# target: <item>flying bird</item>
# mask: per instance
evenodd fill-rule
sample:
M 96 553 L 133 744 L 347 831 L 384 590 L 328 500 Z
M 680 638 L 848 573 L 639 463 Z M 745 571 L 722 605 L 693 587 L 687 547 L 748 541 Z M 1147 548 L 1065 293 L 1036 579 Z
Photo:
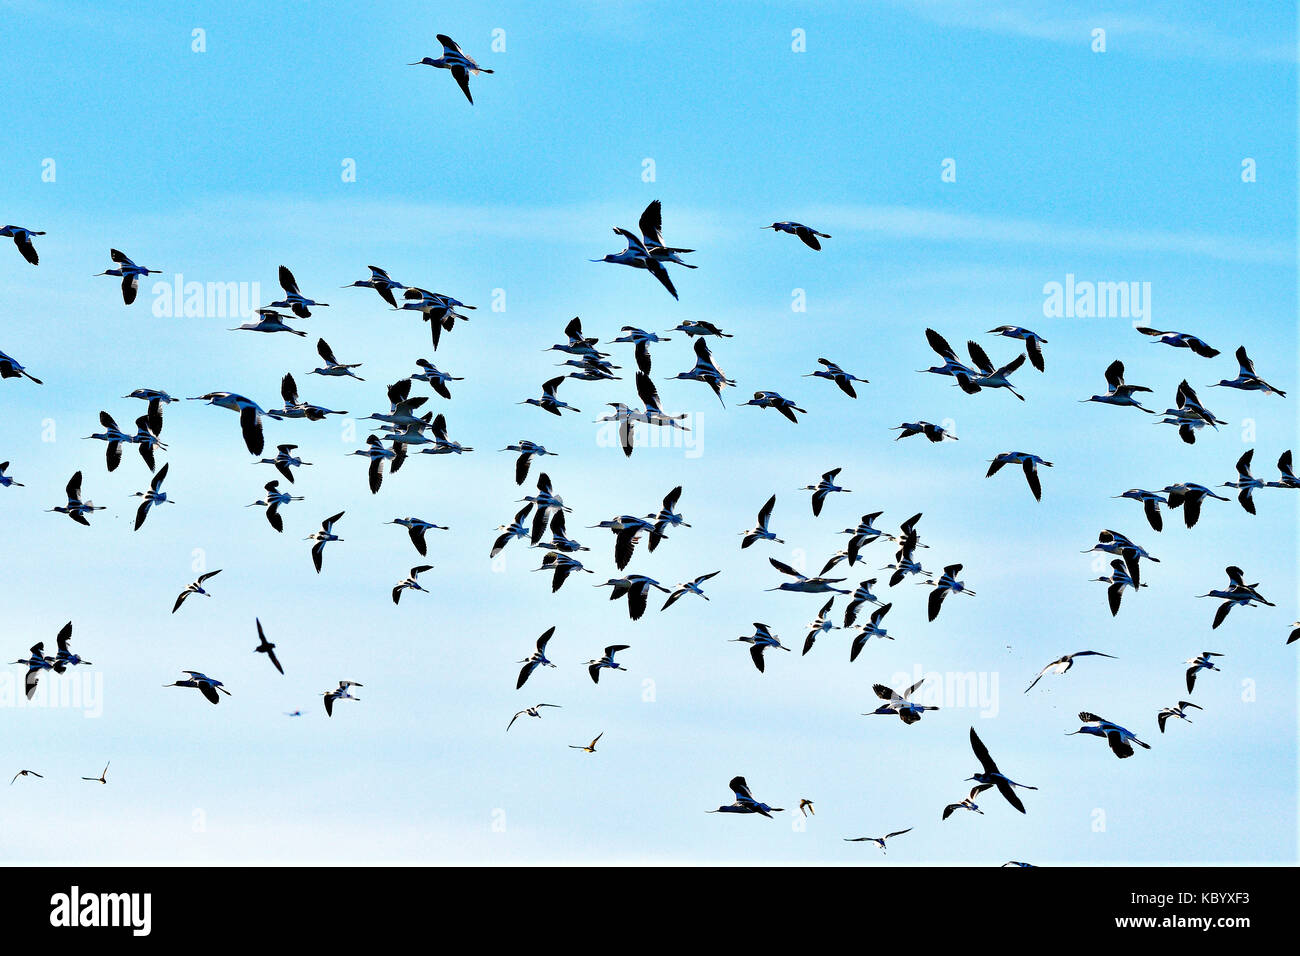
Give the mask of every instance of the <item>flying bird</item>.
M 480 73 L 493 74 L 493 70 L 479 66 L 474 60 L 464 53 L 455 41 L 443 34 L 437 34 L 436 38 L 443 47 L 442 55 L 435 59 L 427 56 L 407 65 L 425 65 L 449 70 L 471 105 L 474 105 L 469 84 L 469 77 Z
M 1197 674 L 1202 670 L 1217 671 L 1221 669 L 1213 663 L 1212 658 L 1224 656 L 1222 653 L 1205 651 L 1199 655 L 1184 662 L 1189 665 L 1186 674 L 1186 682 L 1189 695 L 1193 690 Z
M 174 682 L 163 686 L 170 687 L 178 687 L 193 688 L 199 690 L 208 701 L 215 705 L 221 700 L 218 691 L 229 696 L 230 692 L 226 689 L 221 681 L 207 676 L 201 672 L 186 670 L 182 672 L 189 675 L 187 679 Z
M 744 776 L 735 776 L 728 785 L 734 794 L 734 803 L 721 806 L 715 810 L 705 812 L 714 813 L 729 813 L 750 814 L 757 813 L 769 818 L 773 812 L 783 812 L 783 808 L 772 807 L 754 799 Z
M 528 679 L 536 668 L 540 666 L 553 667 L 557 666 L 546 657 L 546 648 L 555 631 L 555 626 L 551 626 L 537 639 L 534 652 L 528 657 L 518 662 L 524 665 L 519 672 L 516 689 L 520 689 Z
M 332 710 L 335 700 L 360 700 L 351 694 L 351 688 L 365 686 L 360 683 L 348 680 L 342 680 L 336 689 L 322 692 L 324 706 L 328 717 L 332 717 Z
M 1150 745 L 1140 740 L 1130 731 L 1122 726 L 1107 720 L 1087 711 L 1081 711 L 1078 716 L 1083 725 L 1080 729 L 1067 735 L 1085 734 L 1100 737 L 1106 740 L 1116 757 L 1122 759 L 1132 756 L 1134 752 L 1132 744 L 1136 744 L 1145 749 L 1150 749 Z
M 1075 658 L 1085 656 L 1099 656 L 1114 659 L 1114 655 L 1090 650 L 1086 650 L 1064 655 L 1051 662 L 1042 669 L 1023 693 L 1028 693 L 1038 682 L 1043 676 L 1049 673 L 1054 674 L 1064 674 L 1070 670 L 1074 663 Z
M 1015 451 L 1000 454 L 993 459 L 985 477 L 991 477 L 1005 465 L 1011 464 L 1022 466 L 1025 478 L 1036 501 L 1041 501 L 1042 493 L 1040 480 L 1037 470 L 1037 466 L 1052 467 L 1053 463 L 1033 454 Z
M 996 787 L 1006 800 L 1022 814 L 1026 812 L 1022 802 L 1015 792 L 1015 788 L 1020 788 L 1036 790 L 1038 788 L 1013 781 L 1000 772 L 985 746 L 972 726 L 970 732 L 970 743 L 975 756 L 982 766 L 982 770 L 967 779 L 983 784 L 990 784 Z
M 411 567 L 409 576 L 401 580 L 392 589 L 391 594 L 394 605 L 398 605 L 403 591 L 408 590 L 425 591 L 427 590 L 418 583 L 418 574 L 431 570 L 434 566 L 426 565 Z
M 210 596 L 207 591 L 203 588 L 203 582 L 221 573 L 222 568 L 209 572 L 201 573 L 198 578 L 184 588 L 177 597 L 173 607 L 172 612 L 174 614 L 191 594 L 198 594 L 206 596 Z
M 276 645 L 268 641 L 266 637 L 262 626 L 259 619 L 255 619 L 259 641 L 259 645 L 254 650 L 258 653 L 264 653 L 280 674 L 283 675 L 284 671 L 282 666 L 274 652 Z
M 559 708 L 562 705 L 557 705 L 549 703 L 540 703 L 515 713 L 508 724 L 507 729 L 507 733 L 519 716 L 525 716 L 537 718 L 541 718 L 540 708 L 545 707 Z
M 804 244 L 814 250 L 821 251 L 821 246 L 819 239 L 830 239 L 830 235 L 816 230 L 806 225 L 791 221 L 781 221 L 762 228 L 797 236 Z
M 333 525 L 342 518 L 345 512 L 340 512 L 323 520 L 320 530 L 309 535 L 303 540 L 312 540 L 316 542 L 311 549 L 312 558 L 317 574 L 321 571 L 324 549 L 327 542 L 344 540 L 333 533 Z
M 0 237 L 12 238 L 18 250 L 25 260 L 33 265 L 39 265 L 39 256 L 30 237 L 46 235 L 44 231 L 32 230 L 14 225 L 6 225 L 0 228 Z

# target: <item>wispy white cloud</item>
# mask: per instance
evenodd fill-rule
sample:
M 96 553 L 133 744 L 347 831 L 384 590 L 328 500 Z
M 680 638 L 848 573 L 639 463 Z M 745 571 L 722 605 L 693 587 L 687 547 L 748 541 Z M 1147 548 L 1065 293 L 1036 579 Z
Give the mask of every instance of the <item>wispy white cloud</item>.
M 1014 0 L 987 3 L 982 0 L 891 0 L 923 18 L 941 26 L 968 29 L 1064 44 L 1088 44 L 1093 28 L 1105 28 L 1109 43 L 1126 38 L 1134 41 L 1130 50 L 1160 56 L 1191 56 L 1238 60 L 1243 59 L 1273 62 L 1296 62 L 1297 56 L 1294 39 L 1229 35 L 1213 25 L 1164 17 L 1152 13 L 1146 4 L 1135 13 L 1083 7 L 1076 3 L 1058 3 L 1045 10 L 1043 4 Z

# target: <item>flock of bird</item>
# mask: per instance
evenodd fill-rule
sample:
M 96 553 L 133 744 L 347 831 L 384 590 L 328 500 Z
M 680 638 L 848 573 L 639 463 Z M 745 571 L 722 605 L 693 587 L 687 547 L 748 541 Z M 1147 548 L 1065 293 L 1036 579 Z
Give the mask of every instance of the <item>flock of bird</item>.
M 920 512 L 891 528 L 876 525 L 883 513 L 876 510 L 841 532 L 848 540 L 815 574 L 772 556 L 773 591 L 829 596 L 806 630 L 800 657 L 836 630 L 846 632 L 849 662 L 856 662 L 871 640 L 895 640 L 883 624 L 895 601 L 879 598 L 881 576 L 891 591 L 910 579 L 928 589 L 927 618 L 935 622 L 950 595 L 977 599 L 956 560 L 934 571 L 921 565 Z M 447 416 L 425 409 L 432 396 L 412 393 L 418 382 L 446 402 L 460 378 L 419 357 L 410 375 L 387 386 L 385 405 L 359 419 L 375 429 L 351 455 L 366 460 L 366 488 L 373 495 L 415 455 L 463 455 L 475 449 L 451 439 Z M 636 403 L 609 402 L 597 422 L 615 425 L 625 457 L 647 444 L 637 435 L 652 429 L 689 430 L 689 413 L 669 411 L 654 381 L 651 351 L 680 333 L 692 341 L 695 365 L 669 378 L 704 384 L 726 408 L 726 389 L 736 387 L 715 356 L 734 335 L 705 320 L 685 320 L 664 334 L 624 325 L 612 342 L 632 346 Z M 678 510 L 684 489 L 679 484 L 650 511 L 610 516 L 585 529 L 612 533 L 615 575 L 589 583 L 625 603 L 630 621 L 642 620 L 654 595 L 663 594 L 662 613 L 687 596 L 709 601 L 704 586 L 721 571 L 712 569 L 671 586 L 629 569 L 641 544 L 650 553 L 692 527 Z M 291 492 L 300 469 L 311 467 L 294 443 L 277 443 L 274 457 L 264 457 L 264 422 L 318 421 L 351 413 L 305 402 L 291 372 L 280 379 L 281 406 L 266 408 L 237 392 L 213 391 L 188 399 L 237 413 L 244 443 L 258 465 L 271 465 L 278 475 L 248 507 L 260 507 L 274 532 L 284 532 L 285 514 L 306 499 Z M 594 549 L 570 537 L 567 517 L 573 513 L 548 472 L 539 470 L 530 493 L 483 553 L 493 559 L 517 540 L 544 553 L 536 570 L 550 574 L 552 592 L 594 570 L 583 565 Z M 973 339 L 962 355 L 936 329 L 924 329 L 925 342 L 941 362 L 920 372 L 945 377 L 970 398 L 1005 392 L 1026 403 L 1025 363 L 1045 375 L 1047 339 L 1026 328 L 1004 324 L 987 332 L 1024 350 L 997 362 Z M 124 397 L 146 403 L 132 433 L 101 409 L 91 440 L 103 442 L 107 473 L 120 468 L 125 447 L 136 448 L 150 475 L 132 525 L 138 533 L 154 511 L 176 504 L 165 489 L 170 464 L 155 465 L 169 447 L 161 439 L 166 408 L 181 400 L 160 389 L 141 387 Z M 569 382 L 617 382 L 621 369 L 575 316 L 563 328 L 563 340 L 545 350 L 564 356 L 559 373 L 517 404 L 563 419 L 582 416 Z M 1184 378 L 1174 390 L 1174 404 L 1161 413 L 1142 404 L 1154 389 L 1126 382 L 1124 362 L 1115 359 L 1104 371 L 1106 390 L 1079 401 L 1141 411 L 1177 428 L 1181 440 L 1192 445 L 1203 430 L 1224 424 Z M 697 268 L 682 258 L 695 251 L 664 241 L 662 205 L 654 200 L 641 212 L 637 231 L 613 226 L 626 248 L 592 260 L 646 271 L 675 299 L 679 298 L 670 270 Z M 475 308 L 446 293 L 403 284 L 379 266 L 369 266 L 370 276 L 342 287 L 373 290 L 391 310 L 417 312 L 430 328 L 432 350 Z M 1118 615 L 1125 592 L 1147 588 L 1140 563 L 1159 561 L 1124 533 L 1105 528 L 1089 551 L 1111 556 L 1109 575 L 1102 576 L 1112 615 Z M 236 330 L 307 336 L 294 324 L 329 304 L 309 297 L 288 267 L 277 269 L 283 296 L 260 308 Z M 1134 487 L 1114 496 L 1138 501 L 1153 532 L 1162 531 L 1162 508 L 1181 509 L 1187 529 L 1195 527 L 1205 500 L 1228 501 L 1210 486 L 1179 480 L 1154 491 Z M 967 796 L 941 807 L 942 821 L 961 809 L 983 815 L 976 798 L 992 788 L 1017 812 L 1027 812 L 1017 790 L 1037 790 L 1005 776 L 972 726 L 968 741 L 978 768 Z M 91 664 L 70 650 L 71 621 L 58 634 L 52 657 L 40 641 L 14 663 L 26 667 L 26 695 L 31 698 L 42 677 Z M 1266 482 L 1252 475 L 1253 448 L 1236 461 L 1236 477 L 1217 486 L 1234 489 L 1245 513 L 1256 514 L 1254 494 L 1265 488 L 1300 490 L 1289 449 L 1278 458 L 1279 479 Z M 1230 566 L 1227 583 L 1200 596 L 1218 600 L 1212 630 L 1236 607 L 1273 607 L 1239 567 Z M 924 680 L 899 691 L 878 682 L 871 687 L 880 703 L 866 715 L 896 716 L 908 727 L 939 707 L 916 700 Z M 1119 759 L 1151 747 L 1122 725 L 1084 710 L 1074 733 L 1102 738 Z M 1019 466 L 1035 502 L 1044 498 L 1044 471 L 1054 464 L 1037 453 L 1008 449 L 991 459 L 985 477 Z M 738 531 L 739 549 L 783 544 L 775 491 L 757 510 L 753 527 Z M 441 34 L 442 55 L 413 63 L 449 70 L 471 104 L 469 77 L 489 73 Z M 762 674 L 780 651 L 792 651 L 768 623 L 754 622 L 752 632 L 730 640 L 747 645 L 752 665 Z M 66 501 L 47 509 L 86 526 L 102 508 L 86 497 L 87 467 L 67 480 Z M 118 278 L 125 307 L 137 301 L 141 278 L 160 273 L 112 248 L 112 266 L 98 275 Z M 1237 348 L 1238 374 L 1211 385 L 1280 398 L 1286 394 L 1260 377 L 1244 347 Z M 803 375 L 825 380 L 851 401 L 870 381 L 826 357 L 816 357 L 817 368 Z M 836 465 L 801 487 L 818 519 L 832 497 L 850 494 Z M 514 484 L 524 486 L 534 461 L 563 454 L 523 437 L 501 450 L 512 454 Z M 316 573 L 324 573 L 325 547 L 346 545 L 337 532 L 347 512 L 339 509 L 306 538 Z M 547 656 L 555 625 L 538 636 L 516 676 L 516 691 L 556 665 Z M 323 337 L 315 346 L 322 365 L 305 374 L 364 382 L 361 362 L 341 362 Z M 1193 334 L 1138 328 L 1149 340 L 1211 360 L 1221 353 Z M 760 389 L 739 406 L 773 410 L 795 426 L 808 411 L 774 389 Z M 754 798 L 744 776 L 729 781 L 734 801 L 709 812 L 762 815 L 783 811 Z M 232 693 L 221 680 L 198 670 L 183 670 L 184 677 L 163 686 L 194 689 L 214 706 Z M 624 672 L 629 644 L 610 644 L 582 664 L 597 686 L 603 672 Z M 406 529 L 417 554 L 427 557 L 430 532 L 450 529 L 420 517 L 406 515 L 387 522 Z M 898 439 L 921 435 L 934 444 L 958 440 L 952 428 L 920 420 L 895 425 Z M 13 240 L 23 260 L 37 266 L 40 231 L 7 224 L 0 234 Z M 1064 654 L 1044 666 L 1025 690 L 1028 694 L 1045 675 L 1066 675 L 1080 657 L 1115 658 L 1095 649 Z M 874 575 L 849 577 L 874 543 L 890 541 L 893 558 Z M 419 564 L 392 585 L 395 606 L 407 592 L 425 592 L 432 564 Z M 797 237 L 813 251 L 830 235 L 798 222 L 779 221 L 763 228 Z M 1202 671 L 1219 671 L 1220 652 L 1203 651 L 1185 661 L 1188 696 Z M 210 596 L 206 585 L 221 569 L 203 572 L 176 596 L 173 614 L 193 595 Z M 16 359 L 0 351 L 0 377 L 43 384 Z M 361 683 L 343 680 L 320 694 L 327 715 Z M 255 620 L 257 644 L 249 649 L 286 673 L 259 620 Z M 1162 735 L 1171 716 L 1185 721 L 1197 705 L 1182 699 L 1155 714 Z M 536 703 L 512 714 L 506 731 L 521 717 L 539 718 L 556 703 Z M 878 846 L 912 831 L 912 826 L 875 837 L 845 837 Z M 0 463 L 0 488 L 23 488 L 6 461 Z M 588 743 L 568 746 L 594 755 L 602 731 Z M 799 798 L 799 813 L 812 813 L 813 801 Z M 1286 641 L 1300 639 L 1300 621 Z M 42 775 L 23 769 L 13 778 Z

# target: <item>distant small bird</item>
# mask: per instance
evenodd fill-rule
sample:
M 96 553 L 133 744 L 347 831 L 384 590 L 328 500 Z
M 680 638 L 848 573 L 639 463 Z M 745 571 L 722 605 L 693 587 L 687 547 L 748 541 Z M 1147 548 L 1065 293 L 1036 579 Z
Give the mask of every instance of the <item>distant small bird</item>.
M 106 778 L 107 770 L 111 764 L 111 762 L 105 764 L 106 765 L 100 776 L 96 777 L 81 777 L 82 780 L 98 782 L 102 784 L 106 784 Z
M 757 813 L 769 818 L 773 812 L 783 812 L 783 808 L 775 808 L 754 799 L 744 776 L 735 776 L 728 784 L 734 795 L 734 803 L 721 806 L 715 810 L 705 812 L 714 813 L 729 813 L 750 814 Z
M 588 745 L 568 745 L 570 749 L 579 749 L 587 753 L 596 753 L 596 744 L 603 736 L 603 732 L 600 732 Z
M 259 619 L 255 619 L 259 641 L 259 645 L 255 648 L 255 652 L 261 653 L 265 653 L 272 664 L 283 675 L 284 671 L 282 666 L 274 652 L 276 645 L 268 641 L 266 637 L 262 626 Z
M 603 657 L 590 660 L 586 662 L 589 675 L 594 683 L 599 683 L 599 677 L 601 669 L 628 670 L 614 661 L 614 656 L 620 651 L 627 650 L 629 645 L 618 645 L 606 646 Z
M 1064 674 L 1070 670 L 1074 663 L 1074 658 L 1085 656 L 1099 656 L 1114 659 L 1114 655 L 1090 650 L 1085 650 L 1061 656 L 1044 667 L 1025 690 L 1026 695 L 1034 687 L 1043 676 L 1049 673 L 1056 674 Z
M 1200 710 L 1204 710 L 1200 706 L 1188 701 L 1179 701 L 1177 706 L 1164 708 L 1158 713 L 1157 718 L 1160 731 L 1163 735 L 1165 731 L 1167 720 L 1171 717 L 1176 717 L 1191 723 L 1190 718 L 1186 715 L 1185 710 L 1190 707 Z
M 814 250 L 821 250 L 819 239 L 830 239 L 830 235 L 816 230 L 803 224 L 791 221 L 775 222 L 763 228 L 797 236 L 803 243 Z
M 469 84 L 469 77 L 480 73 L 493 74 L 493 70 L 481 67 L 471 58 L 464 53 L 454 40 L 445 35 L 439 34 L 435 36 L 443 48 L 442 55 L 436 59 L 428 56 L 407 65 L 426 65 L 450 71 L 471 105 L 474 105 Z
M 1202 670 L 1217 671 L 1221 669 L 1214 664 L 1212 658 L 1224 656 L 1222 653 L 1205 651 L 1197 656 L 1184 662 L 1190 666 L 1186 672 L 1186 682 L 1189 695 L 1193 690 L 1197 674 Z
M 1006 464 L 1017 464 L 1022 466 L 1025 477 L 1031 491 L 1036 501 L 1040 501 L 1042 494 L 1040 481 L 1036 466 L 1052 467 L 1053 463 L 1033 454 L 1021 452 L 1009 452 L 998 455 L 992 462 L 985 477 L 991 477 Z
M 1151 749 L 1149 745 L 1139 739 L 1130 731 L 1122 726 L 1086 711 L 1082 711 L 1077 715 L 1084 725 L 1078 730 L 1067 735 L 1085 734 L 1105 738 L 1117 758 L 1123 759 L 1131 756 L 1134 752 L 1132 744 L 1136 744 L 1145 749 Z
M 426 565 L 411 567 L 409 576 L 401 580 L 393 587 L 391 592 L 393 603 L 398 606 L 403 591 L 407 590 L 426 591 L 418 582 L 418 574 L 431 570 L 434 566 Z
M 46 235 L 44 231 L 30 230 L 16 225 L 6 225 L 0 228 L 0 237 L 12 238 L 17 248 L 25 260 L 33 265 L 39 265 L 39 257 L 30 237 Z
M 508 724 L 507 729 L 507 733 L 519 716 L 527 716 L 541 719 L 540 708 L 545 707 L 559 708 L 562 705 L 558 705 L 547 703 L 540 703 L 515 713 Z
M 896 831 L 889 833 L 882 837 L 868 837 L 844 838 L 846 842 L 869 842 L 879 847 L 884 853 L 886 850 L 886 841 L 891 838 L 910 832 L 911 827 L 901 831 Z
M 191 594 L 198 594 L 206 596 L 210 596 L 206 590 L 202 587 L 203 582 L 221 573 L 222 569 L 218 569 L 211 572 L 202 573 L 195 581 L 185 587 L 178 596 L 174 604 L 172 611 L 173 615 Z
M 365 686 L 360 683 L 348 680 L 342 680 L 336 689 L 322 692 L 324 705 L 327 716 L 332 716 L 333 703 L 337 700 L 360 700 L 351 695 L 351 688 Z
M 17 481 L 5 473 L 10 465 L 9 461 L 0 462 L 0 487 L 9 487 L 13 486 L 20 487 L 24 487 L 23 483 Z
M 209 677 L 201 672 L 186 670 L 182 672 L 190 676 L 186 679 L 174 682 L 163 686 L 170 687 L 181 687 L 198 689 L 209 702 L 215 705 L 219 703 L 220 699 L 218 691 L 229 696 L 230 692 L 226 689 L 221 681 Z
M 14 774 L 16 775 L 11 780 L 11 787 L 19 776 L 32 776 L 43 779 L 43 775 L 31 770 L 23 769 Z

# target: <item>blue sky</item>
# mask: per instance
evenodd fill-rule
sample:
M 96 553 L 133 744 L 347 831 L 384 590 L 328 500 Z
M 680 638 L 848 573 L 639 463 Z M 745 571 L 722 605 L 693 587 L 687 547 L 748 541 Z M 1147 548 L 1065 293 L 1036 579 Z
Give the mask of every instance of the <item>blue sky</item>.
M 1244 343 L 1266 379 L 1297 388 L 1295 14 L 1290 5 L 1067 4 L 898 2 L 713 4 L 680 10 L 647 3 L 391 4 L 363 15 L 343 4 L 163 6 L 109 19 L 93 4 L 1 3 L 0 54 L 25 68 L 3 105 L 4 221 L 45 230 L 37 269 L 0 242 L 1 347 L 46 382 L 4 381 L 0 457 L 25 487 L 4 490 L 9 660 L 72 619 L 100 712 L 5 703 L 9 763 L 47 774 L 4 788 L 0 846 L 7 860 L 36 862 L 653 861 L 882 863 L 879 851 L 840 839 L 915 827 L 890 847 L 889 863 L 1293 861 L 1296 857 L 1296 648 L 1281 645 L 1296 613 L 1296 498 L 1267 488 L 1254 518 L 1233 503 L 1209 502 L 1195 530 L 1171 518 L 1157 535 L 1119 491 L 1186 480 L 1218 485 L 1250 445 L 1261 477 L 1296 439 L 1294 400 L 1203 387 L 1235 373 L 1231 352 Z M 188 402 L 167 409 L 170 505 L 132 533 L 133 498 L 149 475 L 134 453 L 110 476 L 91 434 L 100 408 L 127 424 L 144 405 L 116 397 L 143 385 L 185 396 L 223 388 L 275 405 L 281 374 L 292 370 L 306 399 L 365 416 L 421 356 L 466 379 L 429 401 L 473 455 L 412 461 L 372 497 L 345 423 L 267 422 L 267 443 L 297 442 L 307 457 L 281 537 L 248 504 L 275 474 L 251 463 L 232 413 Z M 919 510 L 926 568 L 961 562 L 975 599 L 951 599 L 933 624 L 913 583 L 892 589 L 891 643 L 871 644 L 852 666 L 842 631 L 757 673 L 734 638 L 761 620 L 796 647 L 823 599 L 775 592 L 768 556 L 819 564 L 845 542 L 836 532 L 871 510 L 890 528 Z M 592 423 L 608 401 L 633 402 L 631 348 L 611 347 L 626 380 L 561 388 L 583 414 L 558 420 L 518 403 L 555 372 L 549 347 L 572 315 L 607 342 L 623 324 L 658 330 L 705 318 L 736 334 L 713 349 L 737 387 L 723 410 L 703 386 L 667 380 L 694 363 L 684 336 L 654 348 L 654 376 L 670 410 L 696 413 L 690 448 L 641 448 L 627 461 Z M 229 317 L 154 317 L 152 280 L 128 309 L 103 271 L 110 246 L 185 281 L 258 283 L 270 302 L 281 262 L 324 307 L 301 325 L 310 337 L 238 335 Z M 596 576 L 551 595 L 536 552 L 514 542 L 495 569 L 487 557 L 494 529 L 518 509 L 511 456 L 495 451 L 524 436 L 561 453 L 546 462 Z M 591 584 L 614 574 L 611 536 L 583 527 L 620 513 L 650 513 L 677 483 L 688 528 L 628 568 L 670 584 L 721 568 L 708 593 L 634 623 Z M 998 391 L 970 397 L 931 375 L 926 325 L 1008 362 L 1017 343 L 982 333 L 1007 322 L 1046 336 L 1047 373 L 1016 372 L 1026 403 Z M 1212 361 L 1149 343 L 1126 318 L 1046 318 L 1043 288 L 1064 278 L 1150 283 L 1151 325 L 1196 333 L 1224 352 Z M 1228 425 L 1188 446 L 1140 412 L 1083 404 L 1115 357 L 1167 404 L 1184 376 Z M 594 263 L 653 198 L 663 200 L 667 239 L 697 249 L 677 303 L 643 273 Z M 480 307 L 432 353 L 424 325 L 349 283 L 371 263 Z M 872 682 L 903 684 L 916 670 L 983 680 L 990 706 L 950 703 L 915 726 L 869 717 Z M 1161 559 L 1113 620 L 1088 548 L 1102 527 L 1125 531 Z M 1006 773 L 1033 785 L 1023 818 L 996 798 L 941 824 L 941 807 L 966 795 L 973 723 Z M 739 773 L 772 805 L 815 799 L 816 819 L 707 816 Z M 430 534 L 429 594 L 387 595 L 418 557 L 391 518 L 412 513 L 453 528 Z M 1229 655 L 1191 697 L 1206 710 L 1160 736 L 1154 714 L 1185 696 L 1182 661 L 1205 648 Z M 1213 633 L 1207 591 L 1236 563 L 1278 607 L 1237 610 Z M 1064 737 L 1083 708 L 1128 725 L 1155 748 L 1119 763 L 1096 739 Z M 472 108 L 446 73 L 405 64 L 439 51 L 433 34 L 447 32 L 494 74 L 474 78 Z M 988 458 L 1016 448 L 1051 459 L 1037 505 L 1014 470 L 985 480 Z M 87 529 L 48 513 L 76 468 L 102 511 Z M 166 684 L 188 667 L 222 678 L 235 694 L 216 707 Z M 516 663 L 550 624 L 557 664 L 515 692 Z M 739 550 L 737 534 L 775 491 L 774 529 L 788 544 Z M 757 388 L 781 390 L 809 410 L 800 425 L 738 403 Z M 855 403 L 809 373 L 822 355 L 870 380 Z M 892 425 L 951 419 L 958 443 L 893 442 Z M 836 465 L 847 488 L 814 520 L 801 487 Z M 581 664 L 609 643 L 629 643 L 624 672 L 592 685 Z M 367 382 L 310 377 L 317 334 Z M 1020 693 L 1048 660 L 1087 647 L 1120 656 L 1089 661 Z M 758 226 L 801 220 L 833 235 L 820 254 Z M 197 551 L 224 573 L 173 617 Z M 302 537 L 346 509 L 318 577 Z M 318 695 L 344 677 L 366 685 L 326 721 Z M 256 615 L 279 647 L 285 678 L 252 653 Z M 541 700 L 564 706 L 503 733 L 512 712 Z M 891 558 L 883 541 L 850 574 L 854 584 Z M 605 732 L 596 756 L 566 749 Z M 82 783 L 111 759 L 108 787 Z

